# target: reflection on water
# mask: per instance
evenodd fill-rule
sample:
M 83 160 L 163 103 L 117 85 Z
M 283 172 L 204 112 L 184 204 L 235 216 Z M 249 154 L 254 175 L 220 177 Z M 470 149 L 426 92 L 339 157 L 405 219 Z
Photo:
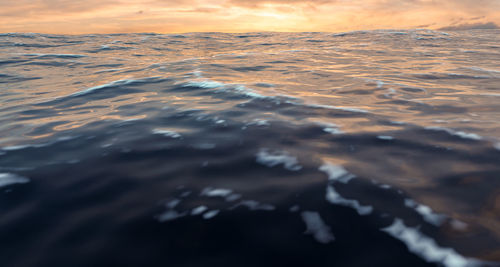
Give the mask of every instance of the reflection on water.
M 0 167 L 1 207 L 0 235 L 4 241 L 2 261 L 8 266 L 213 265 L 217 264 L 256 265 L 422 265 L 469 266 L 500 262 L 500 63 L 499 30 L 480 30 L 449 33 L 419 30 L 334 33 L 255 33 L 250 35 L 211 33 L 196 33 L 180 35 L 132 34 L 63 36 L 32 34 L 0 34 Z

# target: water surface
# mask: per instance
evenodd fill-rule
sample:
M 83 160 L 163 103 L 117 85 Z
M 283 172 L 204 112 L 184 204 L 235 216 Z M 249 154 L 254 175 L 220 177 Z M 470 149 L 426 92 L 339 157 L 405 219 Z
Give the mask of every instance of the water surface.
M 447 33 L 424 30 L 400 31 L 387 30 L 343 33 L 250 33 L 246 34 L 194 33 L 178 35 L 144 34 L 84 35 L 0 34 L 0 229 L 2 266 L 447 266 L 478 266 L 499 264 L 500 260 L 500 30 L 479 30 Z

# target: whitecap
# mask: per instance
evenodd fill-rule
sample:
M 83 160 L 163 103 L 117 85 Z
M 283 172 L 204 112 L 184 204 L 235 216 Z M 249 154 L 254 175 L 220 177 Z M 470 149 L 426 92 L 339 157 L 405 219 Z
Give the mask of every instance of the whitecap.
M 178 205 L 179 203 L 180 205 L 181 200 L 177 199 L 174 199 L 170 201 L 166 204 L 167 207 L 172 209 Z
M 193 209 L 192 208 L 191 215 L 195 216 L 193 215 L 199 215 L 206 211 L 208 208 L 206 206 L 202 205 L 203 206 L 199 206 Z
M 88 94 L 101 89 L 106 88 L 118 86 L 123 85 L 129 84 L 134 80 L 125 79 L 123 80 L 119 80 L 115 81 L 105 84 L 93 87 L 88 88 L 84 90 L 76 92 L 70 95 L 71 96 L 79 96 Z
M 466 258 L 459 254 L 453 249 L 440 247 L 434 240 L 424 235 L 415 228 L 406 226 L 401 219 L 396 218 L 393 224 L 381 230 L 398 239 L 406 245 L 409 251 L 419 256 L 427 261 L 441 264 L 447 267 L 454 267 L 479 266 L 479 261 Z
M 225 84 L 221 82 L 214 81 L 207 79 L 202 80 L 198 80 L 188 81 L 182 84 L 182 87 L 195 87 L 207 89 L 217 89 L 215 92 L 221 93 L 219 92 L 235 93 L 246 96 L 252 98 L 260 99 L 267 98 L 274 98 L 272 97 L 267 97 L 257 93 L 253 91 L 253 90 L 242 85 L 234 84 Z
M 323 130 L 325 132 L 333 134 L 342 134 L 343 132 L 341 131 L 339 126 L 333 123 L 327 123 L 319 121 L 314 123 L 321 127 L 324 127 Z
M 157 219 L 161 222 L 171 221 L 184 216 L 187 214 L 183 213 L 180 213 L 174 210 L 168 210 L 163 213 L 159 215 L 158 215 Z
M 202 80 L 204 81 L 189 81 L 183 84 L 182 86 L 185 87 L 197 87 L 201 88 L 212 89 L 222 87 L 226 86 L 224 85 L 226 84 L 214 81 L 206 80 Z
M 219 210 L 212 210 L 210 211 L 209 211 L 203 214 L 203 218 L 206 219 L 210 219 L 216 216 L 219 212 Z
M 366 215 L 370 214 L 373 210 L 373 207 L 369 206 L 363 206 L 356 200 L 352 200 L 343 198 L 340 194 L 338 194 L 332 186 L 327 186 L 326 200 L 333 204 L 345 206 L 355 209 L 358 213 L 360 215 Z
M 11 151 L 20 150 L 28 148 L 40 148 L 49 146 L 57 142 L 53 141 L 52 142 L 36 144 L 18 145 L 2 147 L 1 150 L 6 151 Z M 57 141 L 62 141 L 71 140 L 69 139 L 62 139 L 65 137 L 60 137 L 62 138 L 58 138 Z M 69 138 L 74 139 L 74 138 L 69 137 Z
M 340 129 L 332 127 L 327 127 L 323 129 L 323 131 L 328 133 L 335 134 L 341 134 L 343 133 Z
M 32 147 L 32 145 L 18 145 L 14 146 L 7 146 L 2 148 L 2 150 L 7 151 L 12 151 L 24 149 L 30 147 Z
M 327 163 L 320 166 L 319 170 L 326 173 L 328 175 L 328 179 L 331 181 L 340 182 L 345 184 L 355 177 L 354 175 L 350 173 L 345 169 L 342 166 L 329 163 Z
M 31 180 L 30 179 L 15 174 L 9 173 L 0 173 L 0 187 L 3 187 L 8 186 L 14 184 L 24 184 L 29 182 Z
M 68 96 L 72 97 L 85 95 L 93 92 L 99 90 L 106 88 L 110 88 L 120 86 L 127 85 L 135 83 L 149 82 L 158 81 L 160 77 L 147 77 L 149 78 L 135 79 L 125 79 L 114 81 L 104 84 L 88 88 L 84 90 L 76 92 Z
M 152 133 L 155 134 L 162 135 L 167 137 L 176 138 L 180 138 L 181 136 L 180 134 L 174 131 L 159 129 L 153 129 Z
M 466 223 L 459 220 L 454 219 L 450 221 L 450 225 L 452 226 L 454 230 L 461 231 L 465 231 L 468 227 L 468 225 Z
M 425 221 L 436 226 L 439 226 L 443 224 L 447 217 L 446 215 L 434 213 L 431 208 L 425 205 L 418 203 L 411 199 L 405 199 L 404 203 L 406 204 L 404 205 L 413 209 L 423 217 Z
M 376 137 L 379 139 L 384 140 L 392 140 L 395 138 L 391 136 L 381 135 L 380 135 Z
M 351 107 L 341 107 L 328 105 L 314 104 L 310 104 L 306 105 L 309 107 L 320 108 L 328 109 L 339 110 L 347 111 L 357 113 L 369 113 L 369 112 L 363 109 Z
M 228 189 L 220 188 L 214 188 L 208 187 L 204 189 L 203 189 L 200 195 L 204 196 L 213 197 L 227 197 L 232 194 L 232 190 Z
M 269 126 L 270 124 L 267 120 L 261 119 L 254 119 L 253 121 L 246 124 L 247 126 L 251 125 L 264 126 Z
M 495 149 L 500 150 L 500 142 L 498 142 L 493 145 Z
M 228 202 L 236 201 L 237 200 L 241 198 L 241 195 L 239 194 L 232 194 L 228 196 L 224 199 Z
M 237 85 L 226 88 L 225 92 L 226 91 L 233 91 L 249 97 L 258 99 L 269 98 L 274 98 L 272 97 L 267 97 L 257 93 L 250 89 L 242 85 Z
M 483 72 L 493 74 L 500 74 L 500 71 L 498 70 L 488 69 L 472 66 L 474 67 L 465 67 L 468 69 L 480 72 Z
M 334 236 L 331 232 L 329 227 L 323 221 L 318 212 L 310 211 L 305 211 L 301 213 L 301 216 L 306 225 L 306 229 L 305 234 L 310 234 L 320 243 L 326 244 L 331 242 L 335 240 Z
M 296 157 L 290 156 L 286 151 L 281 151 L 269 152 L 268 149 L 261 149 L 256 156 L 257 157 L 256 161 L 259 163 L 269 167 L 273 167 L 282 164 L 284 165 L 285 169 L 292 171 L 298 171 L 303 167 L 298 164 L 298 161 Z
M 431 126 L 429 127 L 425 127 L 426 130 L 441 131 L 447 132 L 448 134 L 460 137 L 466 139 L 478 140 L 482 140 L 482 137 L 479 135 L 473 133 L 469 133 L 461 131 L 457 131 L 447 128 L 443 127 Z

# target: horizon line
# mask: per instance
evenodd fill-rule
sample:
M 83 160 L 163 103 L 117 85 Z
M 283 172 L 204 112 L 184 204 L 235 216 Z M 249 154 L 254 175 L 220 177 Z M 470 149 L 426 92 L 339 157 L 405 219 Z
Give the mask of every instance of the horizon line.
M 424 30 L 450 32 L 466 31 L 477 30 L 500 30 L 500 29 L 484 28 L 462 29 L 447 29 L 441 28 L 437 29 L 427 28 L 382 28 L 378 29 L 362 30 L 340 31 L 241 31 L 243 32 L 235 31 L 199 31 L 177 32 L 151 32 L 147 31 L 143 32 L 120 32 L 98 33 L 62 33 L 40 32 L 0 32 L 0 35 L 13 34 L 34 34 L 57 35 L 75 35 L 73 36 L 82 35 L 108 35 L 131 34 L 156 34 L 160 35 L 177 34 L 189 34 L 212 33 L 235 34 L 264 33 L 320 33 L 337 34 L 344 33 L 365 32 L 388 31 L 405 31 Z

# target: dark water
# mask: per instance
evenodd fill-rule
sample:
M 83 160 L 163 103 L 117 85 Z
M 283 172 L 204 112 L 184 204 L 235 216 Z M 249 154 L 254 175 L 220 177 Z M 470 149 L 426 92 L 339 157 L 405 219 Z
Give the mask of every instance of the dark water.
M 0 34 L 0 266 L 446 266 L 474 266 L 499 265 L 500 256 L 500 30 L 484 30 L 447 33 L 419 30 L 356 32 L 341 34 L 313 33 L 264 33 L 240 34 L 200 33 L 177 35 L 135 34 L 65 36 L 32 34 Z

